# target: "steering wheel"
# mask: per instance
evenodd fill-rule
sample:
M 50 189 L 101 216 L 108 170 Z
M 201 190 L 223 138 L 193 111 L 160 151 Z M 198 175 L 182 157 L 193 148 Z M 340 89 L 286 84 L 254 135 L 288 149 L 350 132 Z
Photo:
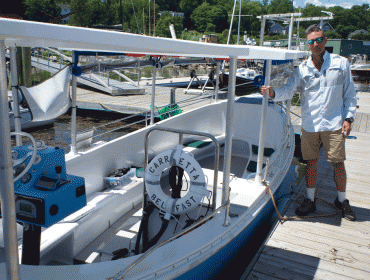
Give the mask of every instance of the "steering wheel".
M 23 163 L 31 154 L 32 156 L 28 164 L 22 172 L 15 178 L 14 177 L 14 182 L 18 181 L 21 178 L 26 174 L 33 164 L 35 162 L 37 154 L 37 147 L 36 142 L 32 135 L 29 134 L 24 132 L 11 132 L 10 134 L 11 136 L 18 135 L 24 136 L 28 137 L 31 141 L 33 146 L 32 152 L 27 153 L 24 157 L 18 160 L 16 160 L 16 163 L 13 163 L 13 168 L 17 165 Z

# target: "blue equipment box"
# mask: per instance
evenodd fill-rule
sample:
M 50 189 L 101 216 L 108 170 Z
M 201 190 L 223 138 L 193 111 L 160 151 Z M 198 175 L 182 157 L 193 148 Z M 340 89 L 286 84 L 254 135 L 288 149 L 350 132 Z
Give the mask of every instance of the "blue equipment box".
M 38 157 L 34 164 L 24 176 L 14 183 L 15 198 L 16 216 L 17 220 L 33 224 L 44 227 L 48 227 L 58 222 L 86 205 L 86 200 L 85 183 L 84 178 L 78 176 L 68 175 L 66 171 L 64 150 L 57 147 L 51 147 L 45 146 L 37 151 Z M 13 155 L 15 155 L 13 159 L 19 159 L 27 155 L 32 149 L 27 146 L 20 146 L 12 149 Z M 29 155 L 23 163 L 26 167 L 32 157 Z

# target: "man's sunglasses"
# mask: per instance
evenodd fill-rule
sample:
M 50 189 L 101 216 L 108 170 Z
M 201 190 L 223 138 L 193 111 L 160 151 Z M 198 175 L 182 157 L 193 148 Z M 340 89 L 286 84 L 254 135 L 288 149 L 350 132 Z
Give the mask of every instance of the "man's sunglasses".
M 308 44 L 311 45 L 313 45 L 315 41 L 318 43 L 319 43 L 323 42 L 324 38 L 325 37 L 318 37 L 320 38 L 312 39 L 313 40 L 308 40 Z

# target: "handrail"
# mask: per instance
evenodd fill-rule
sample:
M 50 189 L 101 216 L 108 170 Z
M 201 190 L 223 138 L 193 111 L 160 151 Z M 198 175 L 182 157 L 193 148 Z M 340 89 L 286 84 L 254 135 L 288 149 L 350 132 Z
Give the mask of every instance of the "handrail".
M 146 258 L 146 257 L 157 249 L 179 237 L 189 232 L 200 225 L 205 223 L 208 220 L 214 216 L 219 213 L 220 210 L 228 206 L 229 203 L 225 203 L 227 204 L 222 205 L 216 209 L 213 213 L 199 221 L 199 222 L 195 223 L 182 232 L 181 232 L 160 244 L 153 247 L 145 253 L 143 254 L 131 264 L 132 265 L 122 272 L 122 274 L 114 276 L 114 278 L 107 278 L 112 280 L 119 279 L 123 279 L 122 277 L 126 274 L 133 268 Z M 118 274 L 121 273 L 120 271 Z

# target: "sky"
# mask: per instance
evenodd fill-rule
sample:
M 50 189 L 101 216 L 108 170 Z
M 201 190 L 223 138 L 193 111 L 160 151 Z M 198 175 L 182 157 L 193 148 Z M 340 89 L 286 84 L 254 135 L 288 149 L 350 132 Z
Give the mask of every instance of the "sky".
M 323 6 L 328 7 L 337 6 L 341 6 L 344 8 L 350 8 L 354 5 L 370 4 L 370 0 L 293 0 L 293 3 L 295 7 L 303 7 L 307 4 L 311 3 L 316 6 Z

